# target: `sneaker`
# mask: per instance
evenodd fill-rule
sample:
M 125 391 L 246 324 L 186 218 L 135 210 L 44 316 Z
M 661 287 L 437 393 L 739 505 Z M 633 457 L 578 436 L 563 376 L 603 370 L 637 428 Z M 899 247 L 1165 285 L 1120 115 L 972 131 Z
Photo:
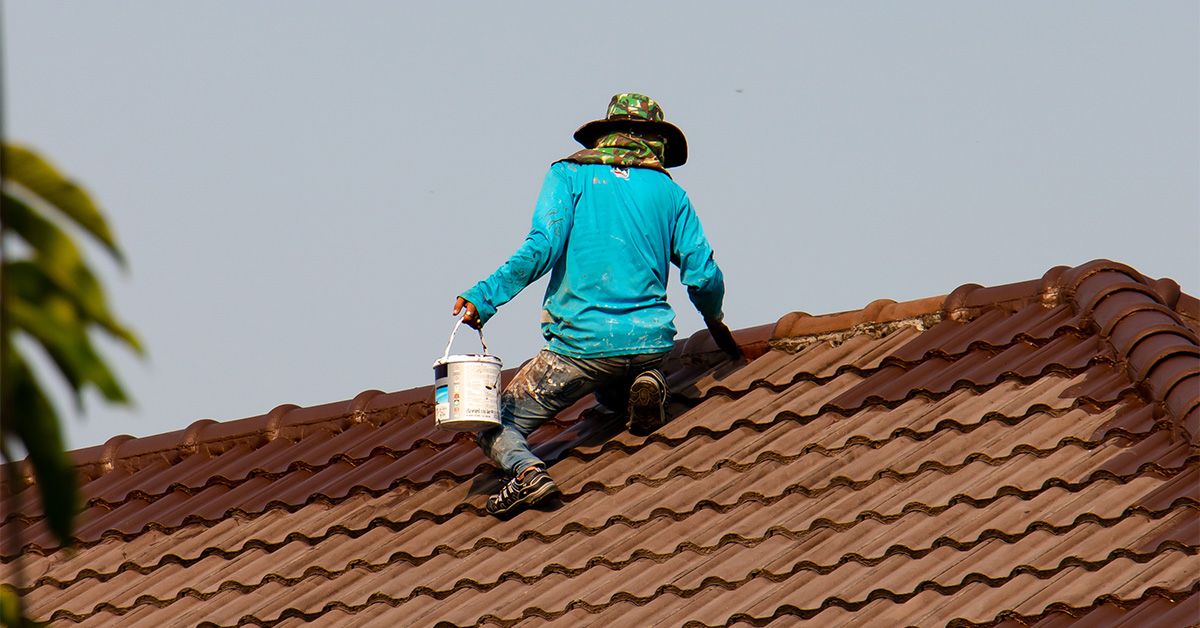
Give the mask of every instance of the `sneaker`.
M 641 373 L 637 376 L 630 388 L 629 399 L 629 431 L 636 435 L 647 435 L 653 432 L 666 423 L 665 405 L 667 394 L 667 388 L 666 381 L 658 370 L 652 370 Z
M 489 497 L 485 507 L 491 515 L 502 515 L 513 511 L 518 508 L 531 506 L 560 491 L 544 468 L 532 465 L 508 481 L 498 494 Z

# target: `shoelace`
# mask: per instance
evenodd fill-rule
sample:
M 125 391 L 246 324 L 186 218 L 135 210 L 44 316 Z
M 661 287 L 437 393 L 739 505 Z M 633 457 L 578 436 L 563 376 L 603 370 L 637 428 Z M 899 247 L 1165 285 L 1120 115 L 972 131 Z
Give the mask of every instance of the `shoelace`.
M 509 501 L 509 500 L 512 495 L 512 486 L 516 481 L 515 477 L 514 479 L 509 481 L 501 490 L 498 497 L 499 497 L 498 501 L 501 503 L 505 503 Z
M 521 485 L 521 479 L 525 473 L 531 472 L 531 470 L 527 469 L 513 478 L 507 483 L 503 487 L 500 492 L 498 501 L 503 502 L 508 502 L 514 495 L 518 489 L 513 487 Z

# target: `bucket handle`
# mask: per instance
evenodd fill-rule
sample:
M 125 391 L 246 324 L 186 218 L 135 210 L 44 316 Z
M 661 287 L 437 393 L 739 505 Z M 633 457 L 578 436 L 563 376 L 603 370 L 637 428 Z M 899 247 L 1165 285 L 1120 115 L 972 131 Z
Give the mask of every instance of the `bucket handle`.
M 451 332 L 450 337 L 443 356 L 443 360 L 448 358 L 451 347 L 453 343 L 454 337 L 463 322 L 461 318 L 460 318 L 455 325 Z M 481 345 L 482 345 L 484 354 L 488 354 L 487 346 L 483 334 L 482 329 L 478 330 Z

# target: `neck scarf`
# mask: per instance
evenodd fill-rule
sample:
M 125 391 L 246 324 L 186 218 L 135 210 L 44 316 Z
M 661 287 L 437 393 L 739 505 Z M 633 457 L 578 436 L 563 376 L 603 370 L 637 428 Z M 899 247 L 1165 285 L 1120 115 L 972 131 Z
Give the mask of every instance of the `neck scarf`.
M 665 141 L 655 136 L 643 136 L 628 131 L 612 133 L 601 138 L 597 142 L 595 148 L 581 150 L 565 158 L 567 162 L 605 164 L 621 167 L 642 167 L 655 169 L 668 174 L 666 169 L 662 166 L 665 147 Z

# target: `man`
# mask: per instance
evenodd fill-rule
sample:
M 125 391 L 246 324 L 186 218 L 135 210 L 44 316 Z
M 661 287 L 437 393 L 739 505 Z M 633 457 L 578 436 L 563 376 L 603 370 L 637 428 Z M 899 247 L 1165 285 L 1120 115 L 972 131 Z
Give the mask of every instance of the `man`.
M 541 323 L 548 345 L 518 373 L 502 395 L 501 426 L 480 434 L 480 448 L 512 477 L 500 492 L 487 501 L 487 510 L 498 517 L 532 505 L 558 492 L 543 463 L 530 451 L 526 438 L 534 429 L 590 392 L 609 409 L 628 412 L 628 426 L 633 433 L 648 434 L 665 422 L 666 383 L 658 368 L 672 347 L 675 334 L 674 313 L 665 298 L 670 263 L 677 265 L 691 301 L 729 352 L 737 349 L 721 319 L 724 279 L 685 191 L 673 181 L 665 168 L 681 165 L 687 160 L 686 138 L 676 126 L 664 121 L 662 108 L 652 99 L 636 93 L 620 93 L 611 98 L 605 118 L 585 124 L 573 135 L 585 148 L 551 165 L 534 210 L 532 227 L 520 249 L 494 273 L 457 297 L 452 313 L 478 329 L 521 290 L 550 271 Z

